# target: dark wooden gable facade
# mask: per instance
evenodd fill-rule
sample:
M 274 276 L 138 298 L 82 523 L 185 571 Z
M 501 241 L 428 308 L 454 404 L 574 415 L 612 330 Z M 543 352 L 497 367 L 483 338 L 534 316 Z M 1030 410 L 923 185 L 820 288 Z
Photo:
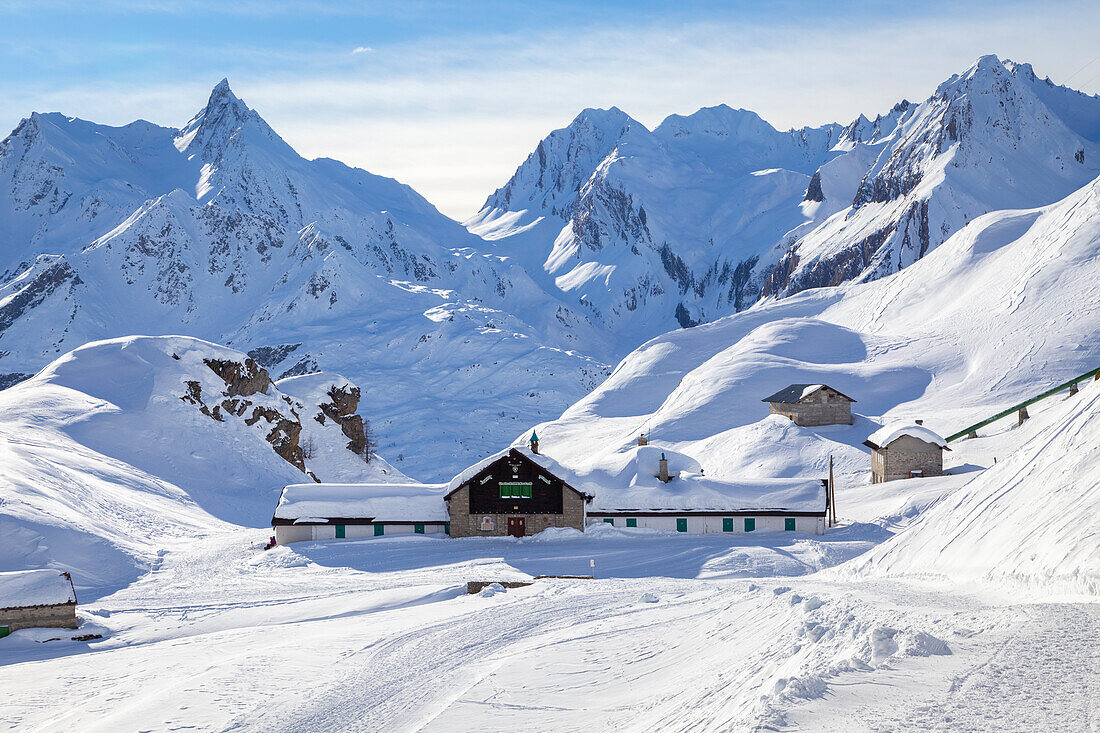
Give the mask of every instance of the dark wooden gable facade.
M 486 466 L 463 485 L 469 487 L 469 514 L 474 515 L 524 514 L 563 514 L 563 489 L 583 495 L 563 480 L 519 451 L 513 449 Z M 455 491 L 447 496 L 448 501 Z

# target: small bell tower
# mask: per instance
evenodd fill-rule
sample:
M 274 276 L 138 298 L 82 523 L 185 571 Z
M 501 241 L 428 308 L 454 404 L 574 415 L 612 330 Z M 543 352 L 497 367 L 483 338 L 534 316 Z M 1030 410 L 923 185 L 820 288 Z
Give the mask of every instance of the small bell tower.
M 536 432 L 533 430 L 529 440 L 529 444 L 531 451 L 535 454 L 539 454 L 539 439 Z

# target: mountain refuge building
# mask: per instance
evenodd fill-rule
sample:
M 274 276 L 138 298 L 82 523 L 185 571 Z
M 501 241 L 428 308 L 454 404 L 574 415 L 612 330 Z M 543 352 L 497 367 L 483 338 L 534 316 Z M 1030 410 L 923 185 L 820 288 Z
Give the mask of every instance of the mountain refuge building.
M 770 413 L 785 416 L 797 425 L 808 427 L 839 424 L 852 425 L 851 405 L 855 400 L 824 384 L 792 384 L 761 401 L 770 403 Z
M 693 534 L 717 533 L 738 534 L 760 531 L 794 531 L 823 535 L 829 499 L 828 480 L 813 478 L 776 479 L 772 478 L 722 479 L 706 475 L 698 462 L 687 454 L 647 444 L 633 448 L 624 455 L 628 463 L 616 473 L 616 481 L 608 481 L 596 492 L 588 511 L 588 525 L 604 523 L 623 528 L 644 528 Z
M 0 573 L 0 637 L 6 636 L 15 630 L 34 627 L 77 628 L 79 624 L 75 613 L 77 602 L 76 592 L 69 573 L 47 569 Z
M 864 444 L 871 448 L 872 484 L 901 479 L 943 475 L 943 452 L 951 450 L 943 438 L 918 422 L 912 423 L 896 423 L 885 426 L 868 437 Z
M 533 434 L 528 447 L 512 446 L 469 467 L 445 485 L 403 484 L 298 484 L 285 487 L 272 520 L 277 544 L 312 540 L 357 539 L 405 534 L 419 534 L 455 537 L 527 537 L 551 528 L 571 528 L 582 531 L 593 525 L 672 531 L 691 534 L 772 531 L 824 534 L 829 500 L 828 481 L 815 478 L 776 479 L 756 478 L 733 480 L 706 476 L 698 462 L 683 453 L 652 445 L 635 445 L 615 455 L 611 463 L 582 474 L 569 469 L 539 451 L 538 437 Z
M 283 490 L 271 521 L 277 545 L 303 541 L 338 539 L 356 539 L 407 534 L 447 534 L 449 530 L 447 513 L 442 498 L 441 487 L 414 483 L 372 484 L 327 484 L 310 483 L 287 485 Z
M 455 477 L 448 486 L 445 497 L 452 537 L 507 536 L 521 537 L 538 533 L 550 527 L 570 527 L 583 531 L 586 521 L 586 507 L 593 497 L 576 488 L 563 477 L 569 473 L 554 460 L 538 453 L 538 439 L 533 434 L 530 448 L 511 448 L 481 461 Z

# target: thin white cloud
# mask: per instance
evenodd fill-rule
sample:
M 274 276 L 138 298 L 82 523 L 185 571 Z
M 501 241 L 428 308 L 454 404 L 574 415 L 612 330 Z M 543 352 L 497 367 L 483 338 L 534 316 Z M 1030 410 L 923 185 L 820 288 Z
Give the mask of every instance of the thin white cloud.
M 371 47 L 363 46 L 359 46 L 352 50 L 351 55 L 357 55 L 367 53 L 372 53 L 375 49 Z

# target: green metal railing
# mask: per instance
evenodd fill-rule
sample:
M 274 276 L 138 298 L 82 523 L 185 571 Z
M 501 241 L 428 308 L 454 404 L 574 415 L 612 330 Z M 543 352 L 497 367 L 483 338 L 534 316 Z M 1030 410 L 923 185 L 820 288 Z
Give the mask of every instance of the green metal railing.
M 1062 391 L 1069 389 L 1071 394 L 1077 391 L 1077 384 L 1090 378 L 1100 379 L 1100 367 L 1078 376 L 1059 385 L 1049 389 L 1034 397 L 1004 410 L 984 420 L 947 437 L 945 441 L 949 442 L 972 434 L 976 436 L 977 430 L 1005 417 L 1023 410 L 1027 407 Z M 1027 417 L 1026 410 L 1021 416 L 1021 420 Z

